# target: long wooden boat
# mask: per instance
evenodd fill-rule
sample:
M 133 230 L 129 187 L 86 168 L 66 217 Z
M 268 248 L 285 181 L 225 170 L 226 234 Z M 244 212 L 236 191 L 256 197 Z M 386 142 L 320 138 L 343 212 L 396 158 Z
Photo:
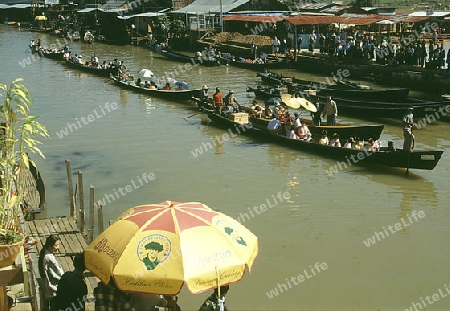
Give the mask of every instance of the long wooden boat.
M 146 94 L 152 97 L 156 97 L 161 98 L 172 101 L 180 101 L 185 102 L 189 101 L 200 93 L 200 89 L 182 90 L 173 90 L 167 91 L 169 90 L 150 89 L 139 86 L 136 85 L 135 81 L 123 81 L 116 76 L 110 75 L 110 76 L 114 83 L 123 88 L 135 91 L 141 93 Z
M 163 50 L 156 50 L 158 53 L 162 55 L 171 60 L 181 62 L 188 63 L 192 63 L 193 65 L 214 66 L 219 66 L 220 62 L 217 58 L 213 57 L 203 58 L 205 57 L 195 57 L 197 56 L 189 57 L 189 56 L 182 53 L 171 51 L 166 50 L 162 49 Z
M 69 60 L 67 60 L 63 63 L 68 67 L 73 68 L 99 76 L 104 77 L 109 77 L 111 73 L 112 74 L 116 73 L 118 71 L 114 68 L 101 68 L 90 66 L 85 65 L 77 63 L 75 63 Z
M 344 115 L 355 116 L 367 118 L 377 117 L 400 118 L 409 107 L 414 107 L 414 116 L 421 117 L 435 113 L 440 107 L 448 104 L 448 102 L 432 101 L 428 101 L 412 98 L 408 98 L 402 102 L 369 101 L 362 99 L 357 100 L 344 98 L 333 97 L 333 100 L 337 103 L 338 109 L 338 113 Z M 258 88 L 248 87 L 246 91 L 254 93 L 256 97 L 266 100 L 275 97 L 281 97 L 282 88 Z M 324 105 L 327 96 L 319 95 L 318 96 L 322 105 Z
M 285 78 L 269 72 L 267 73 L 257 73 L 263 82 L 272 84 L 273 85 L 287 85 L 289 93 L 293 93 L 308 89 L 316 90 L 318 95 L 329 96 L 334 96 L 342 98 L 359 99 L 365 99 L 370 100 L 377 99 L 377 101 L 401 101 L 407 99 L 409 92 L 409 88 L 399 88 L 377 89 L 363 88 L 363 86 L 349 82 L 340 81 L 336 84 L 329 84 L 325 81 L 322 83 L 303 80 L 295 78 Z
M 41 53 L 42 56 L 46 58 L 62 61 L 64 61 L 64 51 L 60 51 L 54 52 L 55 51 L 42 50 Z
M 322 87 L 319 82 L 301 79 L 293 77 L 284 77 L 281 75 L 268 71 L 258 72 L 256 76 L 260 77 L 262 82 L 266 84 L 273 85 L 285 85 L 292 88 L 296 88 L 298 86 L 306 87 L 314 89 Z M 337 89 L 347 90 L 360 89 L 368 89 L 368 86 L 362 85 L 354 82 L 341 80 L 336 81 L 327 77 L 322 83 L 323 84 L 330 88 Z
M 310 142 L 302 140 L 290 139 L 284 136 L 270 134 L 269 131 L 256 128 L 252 123 L 242 124 L 233 121 L 212 111 L 208 111 L 208 117 L 219 125 L 229 129 L 240 128 L 240 132 L 246 135 L 254 135 L 267 140 L 298 150 L 318 154 L 338 160 L 335 166 L 330 168 L 329 172 L 333 171 L 335 173 L 352 165 L 368 163 L 401 168 L 430 170 L 434 169 L 442 156 L 443 151 L 434 150 L 428 151 L 414 151 L 413 153 L 403 152 L 403 150 L 370 152 L 368 151 L 322 145 L 315 142 Z
M 356 137 L 362 140 L 368 140 L 370 137 L 376 140 L 379 139 L 384 128 L 384 124 L 366 125 L 342 125 L 338 124 L 335 126 L 330 126 L 324 123 L 319 126 L 314 126 L 314 123 L 309 119 L 304 118 L 300 118 L 301 122 L 307 125 L 313 137 L 314 138 L 318 137 L 320 139 L 323 131 L 326 130 L 329 135 L 333 135 L 335 132 L 339 135 L 341 139 L 346 139 L 350 137 Z M 249 116 L 249 120 L 253 125 L 253 126 L 262 130 L 266 129 L 270 119 L 264 118 L 258 118 Z M 248 111 L 246 108 L 242 109 L 244 107 L 241 105 L 242 110 Z
M 274 69 L 282 69 L 289 68 L 290 63 L 280 59 L 271 59 L 263 63 L 253 62 L 249 60 L 241 60 L 233 58 L 226 58 L 222 57 L 219 59 L 221 64 L 228 65 L 250 70 L 259 71 Z
M 385 102 L 371 101 L 357 100 L 342 98 L 338 98 L 334 97 L 333 99 L 337 104 L 339 113 L 345 115 L 349 115 L 363 117 L 389 117 L 400 118 L 410 106 L 414 108 L 414 116 L 419 117 L 423 117 L 437 112 L 439 108 L 447 104 L 446 102 L 432 101 L 426 101 L 409 97 L 406 102 Z M 322 103 L 325 103 L 327 97 L 320 97 Z

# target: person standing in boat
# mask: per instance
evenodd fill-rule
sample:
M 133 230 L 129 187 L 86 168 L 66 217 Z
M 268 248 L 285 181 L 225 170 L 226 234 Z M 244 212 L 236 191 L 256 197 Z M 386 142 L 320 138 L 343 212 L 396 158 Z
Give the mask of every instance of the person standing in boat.
M 325 105 L 323 113 L 323 117 L 327 116 L 327 125 L 330 126 L 336 126 L 336 119 L 338 111 L 336 102 L 329 96 Z
M 403 120 L 404 125 L 403 130 L 404 142 L 403 147 L 403 151 L 406 152 L 413 152 L 414 145 L 415 143 L 415 139 L 413 133 L 413 128 L 414 124 L 413 119 L 413 107 L 409 107 L 406 114 L 404 115 Z
M 213 97 L 214 107 L 217 113 L 221 114 L 221 112 L 223 104 L 223 99 L 222 94 L 219 87 L 216 87 L 216 91 L 213 95 Z
M 209 99 L 208 91 L 209 89 L 207 85 L 203 85 L 202 89 L 200 91 L 200 100 L 198 104 L 199 109 L 203 109 L 206 106 L 210 106 L 208 105 L 212 102 L 210 98 Z
M 321 115 L 323 106 L 321 105 L 320 104 L 319 98 L 317 96 L 315 105 L 316 107 L 316 112 L 311 112 L 311 117 L 313 121 L 315 127 L 316 126 L 320 126 L 321 124 Z

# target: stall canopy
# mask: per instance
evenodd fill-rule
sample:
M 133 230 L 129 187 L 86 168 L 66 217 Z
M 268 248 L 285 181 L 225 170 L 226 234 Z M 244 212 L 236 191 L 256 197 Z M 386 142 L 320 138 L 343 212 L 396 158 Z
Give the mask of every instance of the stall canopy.
M 265 16 L 257 15 L 228 15 L 230 16 L 226 16 L 222 19 L 225 21 L 240 21 L 247 22 L 268 23 L 273 23 L 278 22 L 284 19 L 284 17 L 282 16 L 271 16 L 263 15 Z
M 371 14 L 373 15 L 361 16 L 321 16 L 313 15 L 315 16 L 307 15 L 299 15 L 291 17 L 285 19 L 294 25 L 306 25 L 329 24 L 335 23 L 340 24 L 368 25 L 385 19 L 385 17 L 379 15 Z
M 250 1 L 248 0 L 222 0 L 219 4 L 219 1 L 203 0 L 198 0 L 178 10 L 171 12 L 174 13 L 192 14 L 203 13 L 217 13 L 221 12 L 221 6 L 222 8 L 222 12 L 229 12 L 238 7 Z

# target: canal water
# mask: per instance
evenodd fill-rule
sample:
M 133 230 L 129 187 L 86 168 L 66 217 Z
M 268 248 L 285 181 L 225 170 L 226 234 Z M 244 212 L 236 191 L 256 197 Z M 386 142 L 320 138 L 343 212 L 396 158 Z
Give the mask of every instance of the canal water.
M 95 189 L 96 199 L 106 202 L 103 209 L 105 224 L 129 207 L 168 200 L 179 201 L 199 201 L 240 220 L 259 237 L 259 253 L 252 270 L 238 283 L 232 285 L 226 300 L 230 310 L 404 310 L 419 304 L 432 310 L 449 310 L 450 304 L 450 268 L 448 261 L 450 249 L 449 173 L 450 122 L 440 119 L 416 131 L 417 149 L 434 149 L 445 150 L 443 157 L 434 171 L 412 170 L 408 177 L 401 169 L 361 166 L 352 166 L 330 175 L 329 171 L 337 162 L 325 158 L 258 141 L 239 134 L 219 144 L 215 138 L 226 132 L 205 122 L 190 105 L 151 98 L 118 88 L 107 79 L 69 69 L 53 60 L 42 58 L 32 58 L 27 46 L 31 39 L 41 39 L 43 45 L 57 44 L 57 38 L 1 25 L 0 32 L 1 83 L 8 83 L 16 77 L 24 78 L 26 86 L 34 96 L 32 111 L 48 129 L 52 137 L 42 144 L 45 160 L 34 156 L 46 184 L 47 196 L 47 216 L 69 215 L 69 203 L 64 160 L 70 160 L 73 172 L 82 171 L 85 196 L 91 184 Z M 146 67 L 159 75 L 172 73 L 197 88 L 206 83 L 212 91 L 218 85 L 224 90 L 233 89 L 239 102 L 247 104 L 251 99 L 244 90 L 258 81 L 255 72 L 224 66 L 211 68 L 196 66 L 188 70 L 180 70 L 179 64 L 166 60 L 146 49 L 134 46 L 113 46 L 96 43 L 90 45 L 74 42 L 69 47 L 87 58 L 95 54 L 103 61 L 117 58 L 124 61 L 132 72 Z M 402 145 L 402 133 L 400 120 L 382 119 L 369 122 L 340 116 L 339 121 L 351 123 L 385 123 L 381 141 L 393 140 L 398 147 Z M 193 295 L 183 288 L 178 300 L 183 310 L 196 310 L 209 293 Z M 249 210 L 277 197 L 279 193 L 288 194 L 264 212 L 250 214 Z M 282 74 L 321 81 L 325 78 L 289 70 Z M 116 195 L 118 189 L 142 181 L 141 185 L 129 193 Z

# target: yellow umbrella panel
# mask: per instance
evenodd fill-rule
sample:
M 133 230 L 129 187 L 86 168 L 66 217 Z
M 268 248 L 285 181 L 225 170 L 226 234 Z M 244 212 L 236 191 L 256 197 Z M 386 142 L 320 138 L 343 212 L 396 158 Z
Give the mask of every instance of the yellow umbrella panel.
M 125 291 L 174 295 L 180 292 L 183 283 L 187 285 L 191 292 L 198 293 L 222 285 L 239 281 L 245 273 L 245 266 L 251 267 L 257 255 L 258 248 L 257 237 L 234 219 L 211 209 L 205 205 L 197 202 L 181 203 L 167 201 L 157 204 L 139 206 L 128 210 L 120 216 L 118 220 L 95 239 L 85 250 L 86 266 L 106 284 L 113 275 L 118 288 Z

